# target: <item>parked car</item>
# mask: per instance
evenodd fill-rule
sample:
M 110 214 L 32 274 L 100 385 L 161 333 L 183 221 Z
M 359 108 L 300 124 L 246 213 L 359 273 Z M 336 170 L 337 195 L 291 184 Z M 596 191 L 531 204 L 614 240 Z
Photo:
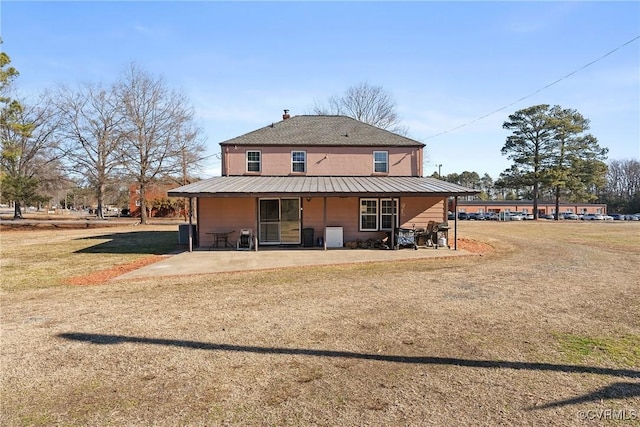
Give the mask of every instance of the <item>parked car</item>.
M 612 220 L 626 220 L 626 216 L 622 214 L 617 213 L 613 213 L 608 216 L 610 216 L 614 219 Z
M 483 213 L 470 213 L 468 219 L 471 220 L 485 220 L 484 215 Z
M 487 220 L 497 221 L 499 220 L 499 216 L 498 214 L 494 212 L 489 212 L 491 213 L 487 213 L 484 215 L 484 219 Z
M 614 220 L 614 218 L 612 216 L 608 215 L 603 215 L 603 220 Z
M 568 220 L 578 220 L 579 218 L 580 217 L 576 214 L 571 212 L 567 212 L 562 215 L 563 219 Z
M 604 220 L 604 218 L 602 214 L 586 214 L 583 216 L 583 220 Z
M 555 219 L 555 215 L 553 214 L 543 214 L 542 216 L 541 214 L 539 218 L 550 220 L 554 220 Z M 559 219 L 563 219 L 561 215 Z
M 505 215 L 505 219 L 507 219 L 511 221 L 522 221 L 523 219 L 524 218 L 522 214 L 518 212 L 510 212 Z
M 459 212 L 458 215 L 458 219 L 461 220 L 468 220 L 470 215 L 465 212 Z
M 448 210 L 448 214 L 447 216 L 448 220 L 454 220 L 455 218 L 455 214 L 453 212 L 449 211 Z
M 527 213 L 525 214 L 521 214 L 523 215 L 523 219 L 526 220 L 534 220 L 534 215 L 531 213 Z
M 626 215 L 626 219 L 632 221 L 640 221 L 640 214 L 633 214 L 629 215 Z

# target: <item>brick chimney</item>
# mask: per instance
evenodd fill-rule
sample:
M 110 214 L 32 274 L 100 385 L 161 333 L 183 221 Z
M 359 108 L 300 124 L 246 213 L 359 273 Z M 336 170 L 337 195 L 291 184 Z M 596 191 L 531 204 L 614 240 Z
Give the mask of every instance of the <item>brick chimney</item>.
M 282 115 L 283 120 L 289 119 L 290 117 L 289 111 L 290 110 L 286 109 L 284 111 L 283 117 Z

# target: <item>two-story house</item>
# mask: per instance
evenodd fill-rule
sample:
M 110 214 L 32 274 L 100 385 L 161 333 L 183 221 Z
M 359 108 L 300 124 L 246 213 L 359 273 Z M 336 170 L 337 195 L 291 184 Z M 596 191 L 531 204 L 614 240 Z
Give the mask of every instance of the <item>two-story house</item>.
M 435 179 L 423 177 L 423 143 L 343 116 L 324 116 L 306 115 L 290 117 L 285 109 L 283 120 L 221 143 L 221 175 L 168 191 L 170 197 L 188 197 L 197 199 L 197 239 L 202 247 L 211 245 L 217 234 L 230 232 L 228 240 L 235 243 L 241 229 L 251 229 L 259 245 L 303 245 L 303 231 L 312 231 L 316 241 L 323 240 L 331 247 L 341 246 L 341 241 L 376 238 L 397 228 L 426 228 L 428 221 L 444 222 L 447 218 L 447 198 L 477 194 L 477 191 Z

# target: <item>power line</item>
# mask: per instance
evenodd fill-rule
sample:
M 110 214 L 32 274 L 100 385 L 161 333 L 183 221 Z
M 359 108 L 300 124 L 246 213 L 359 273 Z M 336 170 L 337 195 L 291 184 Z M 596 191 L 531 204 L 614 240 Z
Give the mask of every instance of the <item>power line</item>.
M 636 37 L 626 42 L 598 58 L 588 63 L 564 76 L 529 94 L 511 103 L 489 113 L 463 124 L 442 132 L 429 136 L 423 139 L 430 139 L 441 135 L 446 134 L 479 121 L 492 115 L 508 108 L 552 86 L 568 78 L 582 70 L 596 63 L 619 50 L 627 45 L 632 43 L 640 38 L 640 36 L 636 36 Z

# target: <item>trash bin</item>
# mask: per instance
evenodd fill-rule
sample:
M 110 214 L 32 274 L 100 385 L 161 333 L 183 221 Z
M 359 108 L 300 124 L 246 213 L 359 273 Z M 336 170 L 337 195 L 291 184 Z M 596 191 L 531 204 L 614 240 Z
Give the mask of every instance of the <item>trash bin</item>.
M 179 224 L 178 243 L 180 245 L 187 245 L 189 238 L 189 224 Z M 197 245 L 196 225 L 192 224 L 192 231 L 193 245 Z
M 303 246 L 306 247 L 313 247 L 314 245 L 314 229 L 312 228 L 304 228 L 303 231 Z

